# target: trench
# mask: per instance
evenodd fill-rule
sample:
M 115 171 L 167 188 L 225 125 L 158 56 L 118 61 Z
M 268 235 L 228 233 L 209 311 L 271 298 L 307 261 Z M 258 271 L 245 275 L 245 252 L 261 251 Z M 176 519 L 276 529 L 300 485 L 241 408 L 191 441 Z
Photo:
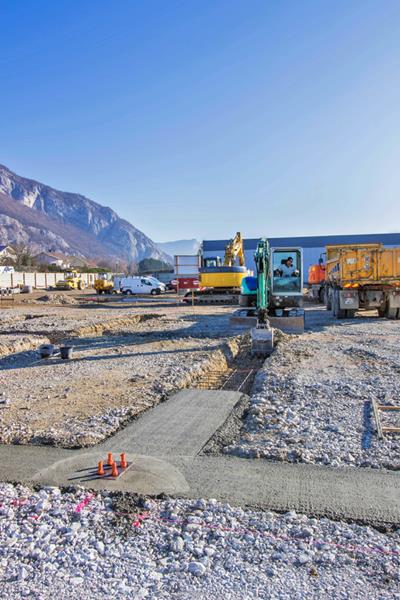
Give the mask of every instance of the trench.
M 143 314 L 127 317 L 119 317 L 70 330 L 61 330 L 57 332 L 50 332 L 47 330 L 38 330 L 30 332 L 24 329 L 5 329 L 0 332 L 0 358 L 4 358 L 17 352 L 25 352 L 35 350 L 42 344 L 46 344 L 50 343 L 56 345 L 73 338 L 80 338 L 88 336 L 96 336 L 111 335 L 123 332 L 124 328 L 127 328 L 149 320 L 161 318 L 159 314 Z M 38 315 L 28 315 L 24 318 L 16 320 L 23 322 L 44 317 L 45 315 L 40 314 Z M 1 340 L 2 336 L 16 336 L 16 339 L 3 342 Z
M 240 338 L 237 350 L 232 356 L 220 361 L 216 361 L 213 368 L 207 369 L 198 377 L 193 380 L 191 387 L 199 389 L 239 391 L 249 395 L 251 391 L 256 374 L 263 364 L 264 360 L 251 354 L 251 343 L 249 334 L 245 334 Z
M 214 390 L 238 391 L 244 393 L 232 411 L 228 418 L 214 433 L 201 450 L 201 454 L 216 455 L 223 455 L 223 448 L 231 444 L 240 437 L 249 406 L 249 402 L 256 376 L 265 359 L 252 355 L 251 350 L 251 341 L 249 333 L 241 336 L 235 355 L 225 362 L 219 362 L 216 368 L 205 371 L 193 381 L 191 388 Z

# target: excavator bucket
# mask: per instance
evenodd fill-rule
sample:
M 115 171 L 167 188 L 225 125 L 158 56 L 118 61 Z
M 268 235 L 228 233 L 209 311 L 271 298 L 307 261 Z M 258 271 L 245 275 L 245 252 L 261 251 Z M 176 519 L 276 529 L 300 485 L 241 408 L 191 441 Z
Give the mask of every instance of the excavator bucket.
M 251 329 L 251 354 L 259 356 L 268 356 L 272 353 L 274 348 L 273 341 L 273 329 L 268 325 L 263 326 L 258 326 Z

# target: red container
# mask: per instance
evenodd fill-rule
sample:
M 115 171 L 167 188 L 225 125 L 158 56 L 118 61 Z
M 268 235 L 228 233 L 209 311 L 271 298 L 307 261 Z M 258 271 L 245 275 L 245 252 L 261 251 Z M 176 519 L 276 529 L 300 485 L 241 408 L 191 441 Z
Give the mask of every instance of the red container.
M 189 289 L 198 289 L 199 287 L 199 281 L 198 277 L 179 277 L 177 278 L 178 284 L 178 290 Z

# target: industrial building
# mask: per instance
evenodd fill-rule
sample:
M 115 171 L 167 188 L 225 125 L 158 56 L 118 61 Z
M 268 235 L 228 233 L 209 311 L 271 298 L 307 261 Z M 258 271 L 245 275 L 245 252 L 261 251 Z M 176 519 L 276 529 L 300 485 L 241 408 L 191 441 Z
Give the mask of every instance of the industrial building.
M 307 277 L 308 269 L 311 264 L 317 263 L 319 258 L 325 251 L 325 245 L 338 244 L 381 243 L 388 247 L 400 246 L 400 233 L 385 233 L 381 234 L 330 235 L 322 236 L 292 237 L 281 237 L 269 238 L 272 247 L 301 247 L 303 250 L 304 272 L 304 279 L 307 283 Z M 203 240 L 203 253 L 204 257 L 217 256 L 224 256 L 226 246 L 229 240 Z M 253 257 L 259 238 L 250 238 L 244 240 L 244 249 L 246 261 L 246 265 L 251 269 L 255 270 L 254 259 Z

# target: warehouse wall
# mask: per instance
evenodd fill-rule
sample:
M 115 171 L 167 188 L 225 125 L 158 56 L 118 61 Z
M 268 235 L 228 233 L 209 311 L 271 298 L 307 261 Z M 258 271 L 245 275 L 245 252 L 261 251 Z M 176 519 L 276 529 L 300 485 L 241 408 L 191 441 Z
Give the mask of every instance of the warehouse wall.
M 400 233 L 392 233 L 390 234 L 358 234 L 352 235 L 320 236 L 269 238 L 270 243 L 272 247 L 284 246 L 295 247 L 301 247 L 303 251 L 304 282 L 307 283 L 308 268 L 312 264 L 317 263 L 322 253 L 325 253 L 325 246 L 329 244 L 373 243 L 383 243 L 386 247 L 400 246 Z M 225 248 L 229 240 L 203 240 L 203 253 L 205 257 L 216 256 L 223 258 L 225 252 Z M 259 238 L 244 239 L 244 246 L 246 262 L 247 267 L 255 271 L 254 254 Z

